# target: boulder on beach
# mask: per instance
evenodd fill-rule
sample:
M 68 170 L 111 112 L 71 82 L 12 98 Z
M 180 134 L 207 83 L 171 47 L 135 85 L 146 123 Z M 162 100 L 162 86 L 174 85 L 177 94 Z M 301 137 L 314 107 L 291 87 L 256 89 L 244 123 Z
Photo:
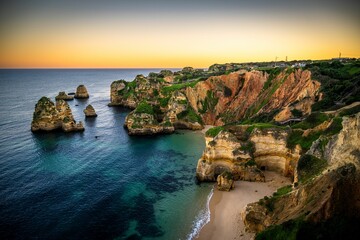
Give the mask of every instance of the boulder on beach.
M 87 90 L 85 86 L 83 85 L 79 85 L 77 88 L 76 92 L 74 97 L 78 99 L 82 99 L 89 98 L 89 95 Z
M 96 117 L 97 115 L 95 111 L 95 110 L 91 104 L 90 104 L 84 109 L 83 113 L 84 112 L 86 117 Z
M 229 190 L 234 189 L 234 184 L 233 175 L 229 172 L 224 171 L 224 172 L 217 177 L 217 186 L 218 190 L 223 191 L 231 191 Z

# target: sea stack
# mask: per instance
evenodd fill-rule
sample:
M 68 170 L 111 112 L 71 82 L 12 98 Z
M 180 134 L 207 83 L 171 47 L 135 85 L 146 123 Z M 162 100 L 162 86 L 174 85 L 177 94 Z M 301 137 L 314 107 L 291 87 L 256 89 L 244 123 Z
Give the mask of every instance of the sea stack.
M 78 99 L 84 99 L 89 98 L 89 95 L 87 90 L 85 86 L 83 85 L 79 85 L 77 88 L 76 92 L 74 97 Z
M 35 110 L 33 116 L 33 120 L 31 124 L 31 129 L 33 132 L 40 131 L 51 131 L 60 129 L 65 132 L 80 131 L 84 130 L 83 124 L 81 122 L 77 123 L 74 119 L 70 108 L 68 104 L 63 100 L 56 101 L 56 106 L 50 99 L 46 97 L 42 97 L 35 106 Z
M 58 100 L 66 100 L 64 101 L 73 100 L 74 98 L 74 96 L 70 96 L 68 95 L 64 92 L 59 92 L 58 96 L 55 97 L 56 102 Z
M 91 104 L 89 104 L 83 112 L 84 112 L 86 117 L 97 117 L 97 115 L 95 111 L 95 110 Z

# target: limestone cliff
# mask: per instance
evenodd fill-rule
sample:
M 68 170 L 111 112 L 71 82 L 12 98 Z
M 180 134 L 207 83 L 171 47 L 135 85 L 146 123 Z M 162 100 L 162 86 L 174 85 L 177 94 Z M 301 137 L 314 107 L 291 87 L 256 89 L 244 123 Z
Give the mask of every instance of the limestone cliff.
M 134 110 L 139 103 L 144 100 L 149 101 L 154 101 L 154 98 L 158 96 L 161 87 L 165 85 L 165 81 L 161 78 L 157 78 L 145 77 L 142 75 L 137 75 L 135 79 L 131 82 L 126 82 L 128 81 L 122 80 L 115 81 L 111 84 L 110 95 L 110 106 L 121 106 L 128 107 Z
M 42 97 L 35 106 L 35 110 L 33 116 L 33 120 L 31 125 L 31 129 L 33 132 L 40 131 L 51 131 L 55 130 L 60 129 L 66 132 L 77 131 L 83 131 L 84 128 L 81 122 L 77 123 L 74 119 L 70 108 L 68 104 L 63 100 L 56 101 L 56 106 L 50 99 L 46 97 Z
M 113 82 L 111 86 L 110 97 L 112 107 L 118 105 L 135 109 L 140 102 L 146 101 L 156 109 L 155 118 L 162 122 L 169 120 L 176 129 L 202 129 L 204 124 L 221 126 L 226 123 L 232 123 L 247 118 L 260 118 L 265 116 L 269 121 L 273 119 L 280 122 L 296 117 L 310 115 L 312 103 L 320 99 L 319 94 L 320 83 L 311 79 L 311 73 L 307 70 L 296 69 L 292 68 L 286 69 L 275 68 L 268 71 L 248 71 L 244 69 L 217 76 L 216 74 L 225 71 L 238 69 L 238 65 L 228 65 L 230 66 L 214 65 L 207 71 L 198 71 L 188 67 L 176 73 L 169 72 L 151 73 L 146 77 L 139 75 L 131 82 L 120 80 Z M 202 79 L 206 76 L 206 80 Z
M 89 98 L 89 94 L 85 86 L 83 85 L 79 85 L 76 90 L 75 96 L 74 97 L 78 99 L 84 99 Z
M 219 126 L 231 122 L 263 114 L 264 115 L 279 112 L 274 118 L 278 121 L 283 121 L 294 117 L 292 111 L 295 109 L 303 115 L 308 115 L 311 111 L 311 105 L 318 99 L 319 93 L 320 83 L 311 79 L 311 74 L 308 70 L 292 69 L 269 73 L 261 71 L 249 71 L 242 70 L 226 75 L 211 77 L 205 81 L 199 83 L 193 88 L 186 88 L 186 95 L 191 105 L 202 117 L 205 124 L 215 125 Z
M 155 117 L 153 109 L 151 105 L 146 102 L 141 102 L 134 111 L 133 111 L 126 117 L 125 121 L 124 126 L 128 131 L 129 135 L 151 135 L 160 134 L 171 133 L 175 130 L 172 124 L 168 121 L 163 122 L 159 123 Z
M 234 175 L 235 179 L 250 180 L 263 180 L 263 177 L 259 169 L 264 170 L 276 171 L 285 176 L 293 177 L 295 167 L 300 156 L 300 148 L 296 147 L 293 149 L 287 147 L 287 140 L 291 129 L 286 127 L 280 127 L 269 124 L 254 124 L 252 125 L 232 125 L 223 127 L 219 127 L 209 130 L 210 133 L 218 128 L 224 129 L 212 137 L 207 134 L 206 138 L 206 147 L 202 156 L 198 161 L 197 170 L 197 176 L 200 181 L 214 181 L 217 175 L 221 174 L 225 170 L 230 172 Z
M 83 111 L 86 117 L 97 117 L 97 115 L 95 111 L 95 110 L 91 104 L 90 104 L 83 110 L 85 111 Z
M 250 141 L 254 143 L 255 150 L 253 154 L 255 162 L 260 169 L 274 171 L 279 172 L 285 176 L 294 177 L 294 170 L 296 166 L 297 162 L 300 157 L 300 150 L 302 149 L 297 146 L 293 149 L 289 149 L 287 146 L 287 140 L 290 130 L 289 128 L 254 128 L 250 136 Z
M 249 230 L 257 232 L 261 231 L 272 225 L 281 224 L 290 220 L 299 219 L 306 222 L 317 223 L 329 220 L 336 216 L 360 218 L 360 204 L 359 200 L 360 192 L 360 112 L 354 116 L 344 117 L 342 122 L 343 128 L 340 133 L 331 137 L 321 145 L 318 141 L 314 142 L 311 148 L 307 153 L 301 157 L 297 166 L 298 181 L 290 192 L 283 195 L 264 199 L 257 203 L 249 204 L 243 214 L 244 221 Z
M 196 176 L 199 181 L 216 181 L 217 177 L 225 171 L 231 173 L 235 180 L 264 181 L 264 174 L 251 162 L 252 156 L 246 148 L 245 143 L 241 143 L 233 134 L 227 131 L 222 131 L 213 138 L 206 136 L 206 147 L 201 158 L 199 160 L 197 165 Z

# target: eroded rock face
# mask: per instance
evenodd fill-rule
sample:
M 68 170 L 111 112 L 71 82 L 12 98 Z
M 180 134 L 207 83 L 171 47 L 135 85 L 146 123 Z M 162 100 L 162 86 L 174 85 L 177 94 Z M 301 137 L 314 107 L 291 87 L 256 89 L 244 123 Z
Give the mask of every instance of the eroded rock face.
M 165 82 L 159 81 L 150 77 L 145 77 L 142 75 L 137 75 L 133 82 L 129 82 L 122 80 L 115 81 L 111 84 L 110 95 L 110 101 L 109 106 L 122 106 L 130 108 L 135 109 L 140 102 L 145 100 L 148 101 L 153 100 L 159 92 L 162 86 L 164 86 Z
M 247 164 L 252 158 L 248 152 L 242 149 L 243 145 L 234 135 L 226 131 L 221 131 L 215 138 L 206 138 L 206 147 L 201 158 L 199 159 L 196 172 L 197 180 L 204 181 L 216 181 L 217 177 L 224 172 L 229 172 L 233 175 L 235 180 L 264 181 L 265 178 L 262 172 L 254 166 L 251 166 Z
M 297 162 L 300 157 L 300 148 L 290 149 L 287 148 L 287 139 L 290 129 L 269 128 L 265 129 L 259 129 L 255 128 L 250 135 L 250 139 L 254 144 L 255 149 L 254 154 L 254 159 L 259 168 L 263 170 L 267 170 L 279 172 L 285 176 L 293 176 L 294 172 Z
M 74 96 L 68 95 L 64 92 L 59 92 L 59 93 L 55 98 L 55 100 L 66 100 L 64 101 L 73 100 L 74 98 Z
M 307 115 L 311 113 L 311 106 L 319 96 L 320 83 L 311 79 L 311 74 L 308 70 L 303 71 L 298 69 L 291 72 L 284 71 L 276 75 L 274 79 L 268 79 L 271 77 L 266 72 L 258 71 L 254 71 L 248 72 L 243 70 L 225 75 L 211 77 L 205 81 L 199 83 L 193 88 L 187 88 L 185 92 L 188 100 L 191 105 L 202 117 L 205 124 L 218 126 L 241 119 L 245 117 L 251 117 L 260 114 L 269 114 L 280 109 L 280 112 L 274 117 L 276 121 L 284 121 L 294 117 L 292 113 L 294 109 L 298 111 L 303 115 Z
M 84 99 L 89 98 L 89 95 L 87 90 L 85 86 L 83 85 L 79 85 L 77 88 L 76 92 L 74 97 L 78 99 Z
M 97 117 L 97 115 L 95 111 L 95 110 L 92 105 L 89 104 L 84 110 L 85 111 L 83 111 L 86 117 Z
M 144 113 L 137 113 L 134 111 L 127 116 L 125 120 L 124 127 L 128 130 L 128 134 L 131 135 L 145 135 L 166 134 L 171 133 L 175 130 L 173 126 L 167 122 L 163 123 L 164 124 L 159 124 L 152 114 Z
M 224 172 L 218 176 L 217 179 L 217 189 L 221 191 L 231 191 L 229 190 L 234 189 L 235 186 L 232 174 L 229 172 Z
M 333 135 L 319 156 L 325 158 L 329 165 L 323 171 L 305 184 L 301 184 L 293 189 L 293 191 L 273 201 L 271 211 L 265 206 L 258 203 L 253 203 L 248 205 L 242 214 L 245 224 L 250 231 L 259 232 L 272 225 L 280 224 L 292 219 L 296 219 L 303 216 L 304 220 L 317 223 L 325 221 L 337 215 L 348 217 L 360 217 L 360 204 L 359 200 L 360 192 L 360 156 L 359 151 L 360 129 L 360 112 L 356 116 L 343 118 L 343 128 L 338 135 Z M 307 154 L 320 153 L 314 149 L 320 147 L 318 143 L 314 142 L 312 147 Z
M 33 132 L 40 131 L 51 131 L 61 129 L 66 132 L 77 131 L 83 131 L 84 128 L 81 122 L 77 123 L 74 119 L 70 108 L 68 104 L 63 100 L 56 101 L 56 106 L 50 99 L 46 97 L 42 97 L 35 106 L 35 110 L 33 116 L 33 120 L 31 125 L 31 129 Z

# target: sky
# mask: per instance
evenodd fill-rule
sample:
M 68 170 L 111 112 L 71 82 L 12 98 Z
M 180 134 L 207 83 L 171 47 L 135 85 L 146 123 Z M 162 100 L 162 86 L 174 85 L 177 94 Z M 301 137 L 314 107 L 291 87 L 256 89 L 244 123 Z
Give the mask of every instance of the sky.
M 13 0 L 0 2 L 0 68 L 151 68 L 155 67 L 164 68 L 189 66 L 196 67 L 207 67 L 215 63 L 263 61 L 283 60 L 306 59 L 326 59 L 337 57 L 341 51 L 343 57 L 360 57 L 360 1 L 348 0 L 291 1 L 279 0 L 184 0 L 180 1 L 160 0 L 138 0 L 124 1 L 106 0 L 100 1 L 54 0 Z

